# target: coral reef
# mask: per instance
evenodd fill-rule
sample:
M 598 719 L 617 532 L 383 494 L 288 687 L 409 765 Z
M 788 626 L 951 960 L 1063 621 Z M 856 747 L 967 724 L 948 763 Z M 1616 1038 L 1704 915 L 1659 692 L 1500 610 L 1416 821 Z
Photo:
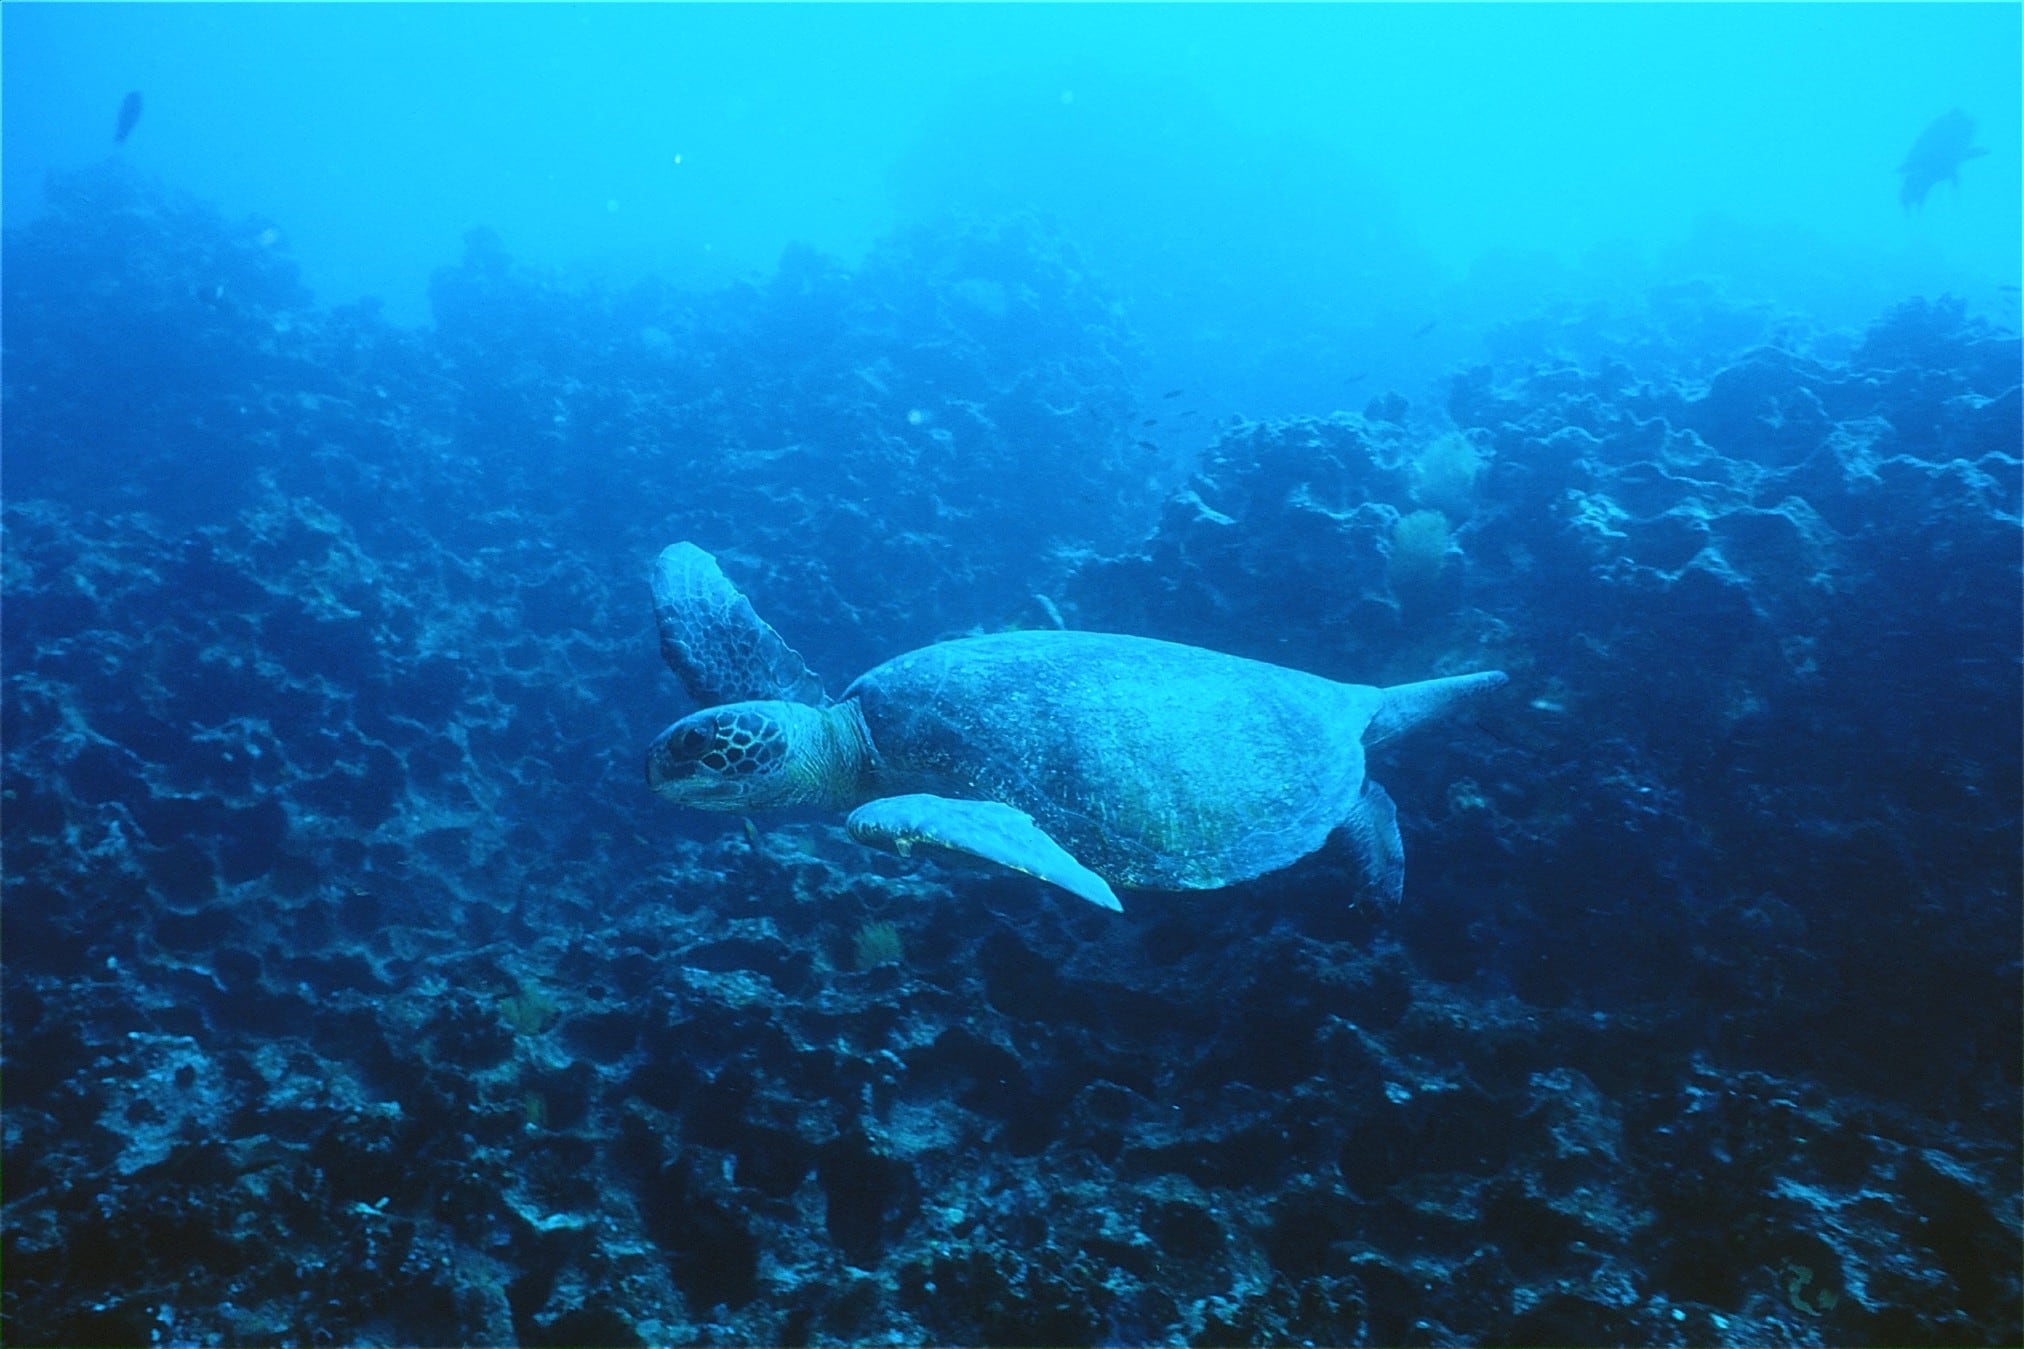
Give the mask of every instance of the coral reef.
M 764 284 L 712 295 L 582 292 L 526 272 L 484 235 L 438 280 L 434 331 L 308 307 L 279 249 L 161 189 L 107 169 L 59 185 L 52 215 L 7 237 L 4 780 L 4 1336 L 16 1343 L 1244 1342 L 1785 1344 L 2012 1343 L 2018 1339 L 2018 344 L 1942 304 L 1910 303 L 1836 350 L 1768 345 L 1718 368 L 1532 356 L 1513 370 L 1459 374 L 1440 410 L 1382 398 L 1355 415 L 1231 424 L 1178 490 L 1151 497 L 1126 430 L 1138 400 L 1129 325 L 1061 241 L 1032 225 L 951 225 L 889 240 L 858 272 L 797 252 Z M 1483 722 L 1382 762 L 1411 859 L 1398 913 L 1358 903 L 1352 860 L 1331 850 L 1229 892 L 1128 896 L 1107 915 L 1010 874 L 949 870 L 855 848 L 829 820 L 734 821 L 669 812 L 639 785 L 639 750 L 682 706 L 656 655 L 642 574 L 661 543 L 704 542 L 833 686 L 874 660 L 957 630 L 1052 620 L 1179 639 L 1370 683 L 1501 664 L 1515 683 Z M 1402 605 L 1390 571 L 1398 519 L 1414 507 L 1453 512 L 1435 597 Z

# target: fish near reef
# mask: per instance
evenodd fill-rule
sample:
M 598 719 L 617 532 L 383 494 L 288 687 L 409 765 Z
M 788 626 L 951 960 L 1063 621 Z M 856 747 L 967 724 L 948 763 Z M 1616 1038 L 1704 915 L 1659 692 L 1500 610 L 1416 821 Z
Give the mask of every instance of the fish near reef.
M 1920 207 L 1933 187 L 1944 180 L 1959 187 L 1958 168 L 1964 161 L 1987 154 L 1986 148 L 1973 145 L 1976 123 L 1957 107 L 1936 119 L 1925 128 L 1898 169 L 1901 176 L 1900 203 L 1907 211 Z
M 143 105 L 142 96 L 139 91 L 130 91 L 124 96 L 117 115 L 114 139 L 116 143 L 124 143 L 137 124 L 141 114 Z

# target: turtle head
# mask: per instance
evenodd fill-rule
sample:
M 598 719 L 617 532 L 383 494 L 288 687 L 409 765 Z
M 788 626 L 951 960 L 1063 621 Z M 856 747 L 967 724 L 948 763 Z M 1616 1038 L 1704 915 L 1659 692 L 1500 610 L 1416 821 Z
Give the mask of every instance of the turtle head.
M 856 767 L 839 757 L 837 710 L 784 701 L 746 701 L 706 708 L 672 723 L 651 743 L 646 756 L 647 785 L 665 799 L 694 808 L 733 811 L 802 804 L 828 804 L 845 798 Z

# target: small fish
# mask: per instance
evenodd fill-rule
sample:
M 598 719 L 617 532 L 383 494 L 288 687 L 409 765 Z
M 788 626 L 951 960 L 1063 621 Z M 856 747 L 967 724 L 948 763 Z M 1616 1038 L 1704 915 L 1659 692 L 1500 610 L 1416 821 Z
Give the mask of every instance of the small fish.
M 1429 320 L 1414 331 L 1413 337 L 1425 337 L 1437 327 L 1439 320 L 1435 318 Z
M 1368 372 L 1360 372 L 1346 378 L 1343 382 L 1346 385 L 1352 385 L 1368 378 Z
M 1148 428 L 1157 425 L 1158 418 L 1150 418 L 1143 421 L 1141 425 Z
M 1944 180 L 1959 188 L 1958 168 L 1966 160 L 1988 154 L 1986 147 L 1973 146 L 1976 124 L 1972 118 L 1957 108 L 1936 119 L 1924 129 L 1898 170 L 1902 178 L 1900 200 L 1904 209 L 1909 212 L 1922 206 L 1932 188 Z
M 1182 418 L 1192 417 L 1198 415 L 1198 410 L 1194 409 L 1189 409 L 1178 414 Z
M 1149 450 L 1158 450 L 1159 446 L 1156 443 L 1145 440 L 1139 440 L 1135 442 L 1138 448 Z
M 1185 392 L 1184 389 L 1176 388 L 1166 391 L 1161 395 L 1162 399 L 1169 400 L 1179 397 Z
M 142 110 L 142 96 L 139 91 L 130 91 L 125 96 L 118 111 L 115 133 L 115 143 L 123 143 L 132 131 L 139 120 Z
M 749 847 L 756 849 L 760 846 L 760 834 L 755 824 L 748 816 L 741 820 L 743 832 Z

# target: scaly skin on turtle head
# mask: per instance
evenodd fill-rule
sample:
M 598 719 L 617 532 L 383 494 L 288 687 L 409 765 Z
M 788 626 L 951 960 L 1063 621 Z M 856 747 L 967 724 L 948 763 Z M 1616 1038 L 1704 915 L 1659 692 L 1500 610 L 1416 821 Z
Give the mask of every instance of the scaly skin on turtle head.
M 694 808 L 733 811 L 802 805 L 847 809 L 862 801 L 872 762 L 870 738 L 854 702 L 823 708 L 788 701 L 764 700 L 731 703 L 700 710 L 671 724 L 650 744 L 645 761 L 648 787 L 667 800 Z

